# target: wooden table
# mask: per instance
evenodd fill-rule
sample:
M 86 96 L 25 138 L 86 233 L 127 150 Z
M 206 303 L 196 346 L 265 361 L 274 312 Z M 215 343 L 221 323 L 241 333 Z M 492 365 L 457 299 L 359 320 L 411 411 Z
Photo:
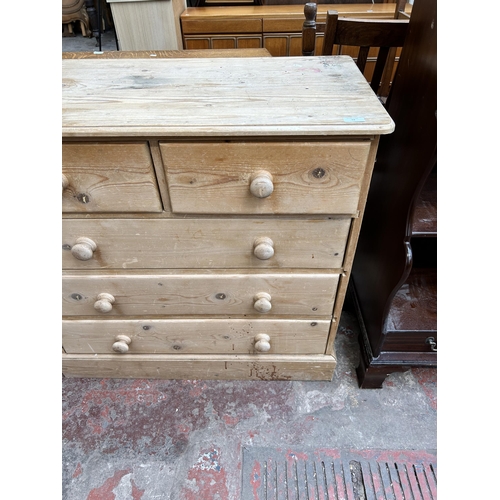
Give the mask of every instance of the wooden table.
M 89 52 L 62 52 L 62 59 L 119 59 L 142 58 L 223 58 L 246 57 L 272 57 L 267 49 L 263 48 L 257 48 L 255 49 L 241 49 L 185 50 L 138 51 L 125 51 Z
M 380 135 L 393 132 L 393 122 L 349 56 L 281 58 L 268 57 L 63 60 L 62 127 L 63 142 L 62 247 L 63 372 L 66 376 L 87 377 L 277 380 L 331 380 L 337 362 L 334 344 L 356 246 Z

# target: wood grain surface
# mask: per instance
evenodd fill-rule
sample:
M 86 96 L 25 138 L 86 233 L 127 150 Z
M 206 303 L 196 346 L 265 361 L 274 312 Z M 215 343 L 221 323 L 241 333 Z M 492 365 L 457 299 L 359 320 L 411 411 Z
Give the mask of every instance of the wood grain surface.
M 111 294 L 115 299 L 112 310 L 103 316 L 136 315 L 253 315 L 264 317 L 280 315 L 313 316 L 331 316 L 339 275 L 331 273 L 299 272 L 275 274 L 219 272 L 216 274 L 199 271 L 179 273 L 168 272 L 158 273 L 96 274 L 88 275 L 69 274 L 63 276 L 63 298 L 62 309 L 64 315 L 81 315 L 94 316 L 98 314 L 94 308 L 97 297 L 102 292 Z M 263 315 L 254 308 L 255 296 L 262 292 L 267 292 L 271 298 L 272 309 Z
M 391 133 L 394 128 L 393 122 L 350 57 L 345 56 L 320 57 L 202 58 L 162 59 L 84 60 L 66 59 L 62 61 L 63 88 L 62 95 L 62 137 L 162 137 L 203 137 L 276 135 L 283 136 L 344 136 Z
M 260 333 L 269 334 L 271 347 L 267 354 L 315 354 L 324 352 L 330 324 L 330 320 L 262 319 L 181 319 L 154 320 L 149 319 L 133 320 L 114 319 L 110 320 L 83 320 L 63 321 L 64 348 L 67 353 L 84 353 L 113 354 L 112 346 L 117 335 L 125 335 L 131 339 L 129 354 L 257 354 L 254 348 L 255 337 Z
M 249 219 L 96 219 L 65 219 L 62 224 L 63 230 L 62 262 L 64 269 L 194 269 L 199 268 L 212 269 L 251 268 L 255 269 L 272 268 L 309 268 L 337 269 L 341 267 L 350 226 L 350 218 L 319 220 L 291 220 L 281 219 L 271 220 Z M 92 239 L 98 246 L 92 259 L 84 261 L 74 258 L 70 251 L 79 236 Z M 274 240 L 275 255 L 268 260 L 261 260 L 253 255 L 254 240 L 264 235 Z

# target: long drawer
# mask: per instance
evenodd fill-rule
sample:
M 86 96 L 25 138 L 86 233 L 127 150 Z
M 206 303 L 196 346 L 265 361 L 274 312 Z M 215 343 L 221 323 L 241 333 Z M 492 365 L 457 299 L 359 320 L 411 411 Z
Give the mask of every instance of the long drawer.
M 114 320 L 63 320 L 63 347 L 67 354 L 87 353 L 124 355 L 139 354 L 254 354 L 258 355 L 279 354 L 315 354 L 324 353 L 330 325 L 329 320 L 239 319 L 202 319 Z
M 160 147 L 165 168 L 172 210 L 179 213 L 228 214 L 355 214 L 358 209 L 359 195 L 371 145 L 370 140 L 337 142 L 304 142 L 300 143 L 270 142 L 160 143 Z
M 62 209 L 63 213 L 137 212 L 162 212 L 162 206 L 148 144 L 144 142 L 92 143 L 63 143 L 62 148 L 63 180 Z
M 99 274 L 90 275 L 76 274 L 63 276 L 62 311 L 65 316 L 176 315 L 262 315 L 327 316 L 332 314 L 339 275 L 331 273 L 297 272 L 285 274 L 257 274 L 249 272 L 244 274 L 224 273 L 211 274 L 202 271 L 179 273 L 165 272 L 159 273 L 148 273 L 119 275 Z
M 62 257 L 63 269 L 186 269 L 203 268 L 207 269 L 262 268 L 322 268 L 337 269 L 342 266 L 350 222 L 350 218 L 338 218 L 309 220 L 277 219 L 64 219 L 62 223 L 63 232 Z

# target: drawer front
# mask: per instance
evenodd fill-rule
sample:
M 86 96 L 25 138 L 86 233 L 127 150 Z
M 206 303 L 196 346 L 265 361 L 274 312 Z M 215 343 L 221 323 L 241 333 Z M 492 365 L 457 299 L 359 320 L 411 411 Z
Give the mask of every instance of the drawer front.
M 288 274 L 221 274 L 210 275 L 187 273 L 183 274 L 118 275 L 63 276 L 63 295 L 62 310 L 64 315 L 72 316 L 161 315 L 242 315 L 273 316 L 277 315 L 312 316 L 331 316 L 339 277 L 335 274 L 298 273 Z M 112 297 L 101 296 L 102 292 Z
M 194 34 L 239 33 L 262 33 L 262 19 L 258 18 L 233 18 L 227 19 L 201 19 L 197 20 L 189 19 L 182 19 L 182 28 L 184 35 Z
M 381 351 L 405 352 L 422 353 L 437 353 L 432 348 L 437 349 L 437 331 L 429 329 L 428 331 L 411 331 L 387 332 L 383 337 L 383 342 L 381 345 Z
M 64 269 L 193 269 L 200 268 L 213 269 L 318 268 L 339 269 L 342 265 L 350 223 L 350 218 L 337 218 L 312 220 L 208 219 L 160 219 L 152 220 L 130 219 L 64 219 L 62 223 L 63 231 L 62 260 Z M 81 260 L 76 255 L 89 260 Z
M 370 140 L 346 142 L 314 142 L 300 143 L 268 142 L 166 143 L 160 145 L 168 184 L 172 210 L 178 213 L 226 214 L 354 214 L 358 209 L 358 200 L 370 148 Z
M 212 319 L 132 320 L 110 320 L 73 320 L 63 321 L 63 346 L 67 354 L 88 353 L 125 355 L 114 351 L 113 345 L 117 342 L 121 344 L 114 349 L 125 351 L 126 356 L 136 354 L 253 354 L 264 356 L 268 354 L 324 354 L 330 325 L 328 320 L 258 320 L 234 319 L 228 320 Z M 130 341 L 122 339 L 118 336 L 126 336 Z M 261 338 L 265 334 L 269 338 Z
M 162 207 L 149 148 L 146 142 L 139 143 L 64 143 L 62 147 L 63 182 L 62 211 L 66 213 L 132 212 L 162 212 Z

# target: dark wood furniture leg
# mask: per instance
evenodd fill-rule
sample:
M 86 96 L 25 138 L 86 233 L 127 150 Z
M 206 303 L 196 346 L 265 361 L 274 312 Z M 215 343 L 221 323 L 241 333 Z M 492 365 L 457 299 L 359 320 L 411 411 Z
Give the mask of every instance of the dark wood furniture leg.
M 89 17 L 90 22 L 90 26 L 92 33 L 92 37 L 95 37 L 97 39 L 98 36 L 99 22 L 96 9 L 94 4 L 94 0 L 85 0 L 86 9 Z
M 363 333 L 360 337 L 361 361 L 357 371 L 360 387 L 380 387 L 387 374 L 417 366 L 437 366 L 437 287 L 436 283 L 437 205 L 435 193 L 437 165 L 437 87 L 437 43 L 436 0 L 419 0 L 412 11 L 410 26 L 387 103 L 387 110 L 397 125 L 394 134 L 381 138 L 352 272 L 351 285 L 356 296 L 357 312 Z M 428 217 L 420 215 L 430 208 L 433 213 L 432 223 L 426 227 Z

